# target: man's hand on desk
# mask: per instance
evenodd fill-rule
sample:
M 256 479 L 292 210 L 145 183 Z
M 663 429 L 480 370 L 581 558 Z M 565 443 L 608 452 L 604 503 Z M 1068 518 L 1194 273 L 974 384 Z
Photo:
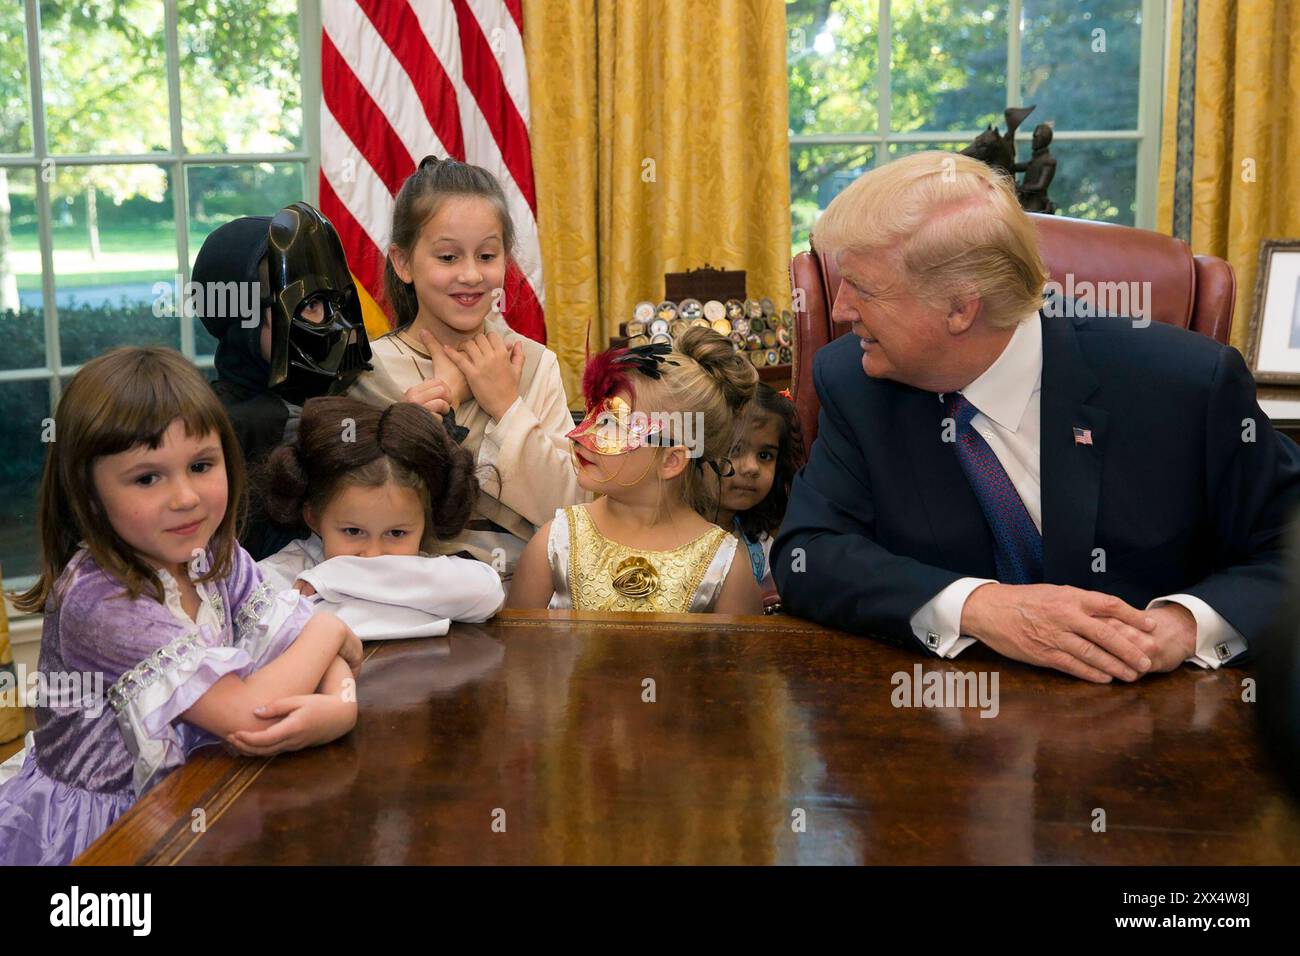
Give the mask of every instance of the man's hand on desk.
M 1197 623 L 1190 610 L 1184 606 L 1173 602 L 1144 612 L 1146 616 L 1156 621 L 1156 628 L 1149 633 L 1139 634 L 1138 643 L 1144 653 L 1152 662 L 1150 671 L 1154 673 L 1175 670 L 1196 654 Z
M 1106 684 L 1114 678 L 1132 682 L 1166 661 L 1164 654 L 1152 659 L 1147 650 L 1165 648 L 1172 636 L 1156 636 L 1160 626 L 1156 612 L 1139 611 L 1117 597 L 1070 587 L 1044 584 L 1010 585 L 991 583 L 978 586 L 968 597 L 962 611 L 960 633 L 974 637 L 1007 658 L 1062 671 L 1085 680 Z

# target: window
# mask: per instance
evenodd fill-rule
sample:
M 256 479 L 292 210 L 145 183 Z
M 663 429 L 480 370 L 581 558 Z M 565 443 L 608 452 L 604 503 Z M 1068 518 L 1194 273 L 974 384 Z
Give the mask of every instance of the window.
M 0 566 L 8 587 L 24 584 L 37 569 L 39 550 L 33 512 L 50 418 L 65 381 L 88 359 L 120 344 L 163 344 L 177 349 L 202 367 L 211 368 L 214 343 L 196 318 L 155 313 L 156 284 L 184 283 L 205 236 L 224 221 L 245 214 L 269 214 L 295 200 L 314 197 L 317 149 L 304 106 L 319 99 L 304 90 L 303 75 L 318 75 L 318 44 L 302 39 L 319 35 L 319 9 L 316 1 L 250 0 L 24 0 L 0 4 L 0 332 L 0 449 Z
M 933 0 L 787 0 L 791 178 L 794 252 L 806 249 L 814 220 L 839 190 L 871 167 L 916 149 L 963 149 L 989 123 L 1004 131 L 1003 111 L 1008 105 L 1036 105 L 1017 135 L 1017 161 L 1026 161 L 1034 125 L 1053 123 L 1052 150 L 1059 164 L 1049 192 L 1060 214 L 1150 227 L 1154 224 L 1156 161 L 1159 133 L 1164 5 L 1162 0 L 988 0 L 944 4 Z

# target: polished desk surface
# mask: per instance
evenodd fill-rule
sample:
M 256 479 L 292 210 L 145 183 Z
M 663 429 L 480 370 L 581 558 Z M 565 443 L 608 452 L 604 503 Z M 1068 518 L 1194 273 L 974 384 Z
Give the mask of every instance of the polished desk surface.
M 360 716 L 355 731 L 331 745 L 267 759 L 243 759 L 209 746 L 161 783 L 82 855 L 78 863 L 295 864 L 555 863 L 1226 864 L 1300 863 L 1300 813 L 1258 748 L 1252 703 L 1242 702 L 1244 671 L 1184 669 L 1129 685 L 1098 686 L 1002 660 L 978 646 L 950 663 L 785 617 L 761 618 L 506 611 L 484 626 L 455 625 L 447 638 L 371 644 L 359 682 Z M 997 671 L 1000 713 L 981 719 L 978 709 L 895 708 L 893 674 L 928 671 Z M 654 702 L 644 702 L 646 678 L 654 680 Z

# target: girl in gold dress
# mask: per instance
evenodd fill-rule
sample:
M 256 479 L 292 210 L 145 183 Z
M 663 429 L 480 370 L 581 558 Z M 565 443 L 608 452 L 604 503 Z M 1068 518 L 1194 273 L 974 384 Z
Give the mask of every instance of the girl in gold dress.
M 611 350 L 591 358 L 583 378 L 588 417 L 567 435 L 579 486 L 600 496 L 593 503 L 562 508 L 534 535 L 521 556 L 506 606 L 607 611 L 761 613 L 761 599 L 747 560 L 735 561 L 737 542 L 733 536 L 700 516 L 714 511 L 721 479 L 733 470 L 726 456 L 732 445 L 737 415 L 753 394 L 758 374 L 724 337 L 710 329 L 692 327 L 678 337 L 675 349 L 663 344 Z

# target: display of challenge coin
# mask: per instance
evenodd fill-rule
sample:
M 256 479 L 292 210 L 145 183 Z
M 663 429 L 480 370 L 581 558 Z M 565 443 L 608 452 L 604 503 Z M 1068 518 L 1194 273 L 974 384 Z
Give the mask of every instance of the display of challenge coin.
M 736 346 L 737 350 L 743 350 L 745 345 L 745 335 L 737 330 L 733 330 L 729 336 L 730 341 Z
M 793 321 L 793 313 L 787 309 L 781 311 L 781 319 L 784 325 L 791 325 Z
M 744 302 L 744 310 L 747 316 L 752 320 L 761 319 L 764 314 L 760 304 L 757 300 L 749 299 Z
M 644 321 L 634 320 L 626 323 L 626 335 L 631 337 L 645 334 L 646 329 L 646 325 Z
M 784 347 L 779 350 L 780 359 L 782 364 L 791 364 L 792 360 L 792 350 L 788 347 Z
M 703 306 L 703 317 L 712 322 L 727 316 L 726 308 L 723 303 L 717 300 L 709 300 Z
M 778 345 L 782 347 L 789 347 L 791 339 L 789 328 L 785 326 L 780 326 L 776 331 L 776 337 Z
M 766 320 L 760 316 L 756 318 L 751 317 L 750 322 L 750 331 L 754 333 L 761 333 L 766 330 L 769 326 Z
M 689 323 L 684 318 L 679 318 L 670 322 L 669 329 L 669 333 L 676 339 L 689 328 Z
M 663 301 L 657 308 L 655 315 L 659 319 L 670 321 L 678 317 L 678 313 L 676 305 L 670 301 Z
M 774 366 L 779 364 L 779 355 L 776 349 L 771 349 L 766 352 L 766 364 L 769 366 Z
M 764 345 L 767 349 L 773 349 L 778 343 L 777 335 L 772 329 L 766 329 L 761 334 L 761 338 Z
M 691 298 L 683 300 L 679 303 L 678 310 L 680 316 L 685 319 L 689 320 L 704 316 L 704 309 L 699 300 Z
M 745 311 L 742 302 L 732 299 L 725 302 L 725 308 L 726 312 L 725 317 L 734 322 L 745 315 Z
M 650 340 L 651 344 L 665 344 L 671 346 L 673 342 L 672 338 L 666 333 L 659 333 L 652 335 Z
M 730 334 L 732 330 L 732 323 L 724 318 L 714 321 L 711 325 L 714 331 L 722 335 L 726 336 Z
M 647 323 L 653 319 L 655 314 L 655 308 L 654 304 L 648 301 L 643 301 L 636 304 L 633 313 L 634 319 L 643 323 Z
M 764 317 L 770 317 L 775 315 L 777 311 L 775 304 L 769 297 L 763 297 L 759 302 L 762 313 Z
M 665 335 L 670 328 L 668 319 L 664 318 L 656 318 L 649 326 L 649 331 L 651 336 Z
M 642 334 L 629 337 L 627 344 L 627 348 L 634 348 L 651 344 L 650 338 L 647 335 Z
M 766 362 L 766 353 L 760 350 L 755 351 L 750 351 L 746 353 L 749 359 L 754 366 L 760 368 L 765 366 Z
M 750 325 L 750 321 L 746 318 L 742 317 L 733 322 L 733 327 L 735 331 L 739 332 L 743 335 L 747 335 L 751 332 Z
M 751 333 L 746 336 L 746 348 L 751 351 L 762 350 L 763 346 L 761 338 L 756 334 Z
M 699 327 L 710 328 L 711 324 L 707 318 L 701 317 L 691 320 L 689 324 L 691 327 Z

